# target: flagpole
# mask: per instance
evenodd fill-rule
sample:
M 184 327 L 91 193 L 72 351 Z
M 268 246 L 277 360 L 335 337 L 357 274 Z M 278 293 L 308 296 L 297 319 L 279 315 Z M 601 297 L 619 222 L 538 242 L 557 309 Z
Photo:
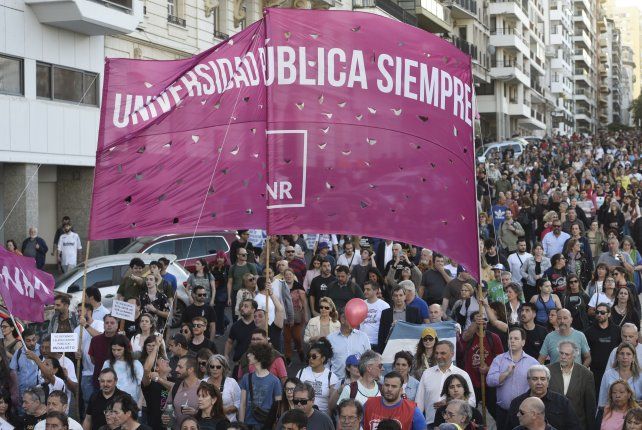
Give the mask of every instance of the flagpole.
M 477 217 L 475 221 L 477 232 L 477 240 L 476 247 L 478 255 L 478 265 L 479 275 L 477 293 L 479 299 L 481 299 L 483 293 L 482 286 L 482 269 L 481 254 L 479 250 L 480 227 L 479 224 L 479 210 L 477 190 L 477 185 L 475 149 L 475 124 L 476 116 L 475 112 L 479 112 L 476 106 L 476 99 L 474 87 L 474 78 L 472 61 L 471 57 L 471 80 L 473 83 L 473 90 L 472 95 L 474 99 L 474 110 L 472 114 L 471 141 L 473 148 L 473 169 L 474 179 L 473 183 L 475 187 L 475 207 Z M 482 417 L 484 425 L 486 425 L 486 416 L 487 412 L 486 401 L 486 375 L 480 371 L 480 382 L 482 410 Z M 485 354 L 484 341 L 485 337 L 484 328 L 484 324 L 480 325 L 478 333 L 479 339 L 480 365 L 485 362 Z M 483 319 L 485 313 L 485 307 L 480 303 L 479 312 Z
M 10 318 L 13 324 L 15 329 L 20 335 L 23 351 L 24 352 L 26 352 L 26 343 L 23 336 L 22 337 L 22 333 L 19 332 L 17 323 L 16 322 L 12 312 L 7 308 Z
M 268 287 L 266 284 L 266 296 L 265 319 L 265 325 L 266 335 L 269 339 L 269 300 L 271 296 L 268 292 L 267 288 L 271 289 L 271 285 Z M 268 234 L 266 242 L 266 273 L 269 274 L 270 264 L 270 238 Z M 270 277 L 266 277 L 266 283 L 269 278 Z
M 78 417 L 80 417 L 80 391 L 82 374 L 81 376 L 81 364 L 83 352 L 82 346 L 83 344 L 83 334 L 86 329 L 83 326 L 79 331 L 79 339 L 78 350 L 80 353 L 76 359 L 76 374 L 78 383 L 75 394 L 76 396 L 76 406 Z M 86 296 L 87 276 L 89 254 L 91 241 L 87 241 L 83 273 L 82 291 L 81 310 L 81 315 L 84 315 L 85 311 Z

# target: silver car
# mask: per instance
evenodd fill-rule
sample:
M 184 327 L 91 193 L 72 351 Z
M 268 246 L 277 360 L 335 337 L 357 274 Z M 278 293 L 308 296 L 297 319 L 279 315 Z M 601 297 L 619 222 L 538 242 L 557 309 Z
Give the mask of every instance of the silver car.
M 119 254 L 93 258 L 88 260 L 87 271 L 87 287 L 97 287 L 101 293 L 103 305 L 110 310 L 121 281 L 130 269 L 129 264 L 132 259 L 137 257 L 143 260 L 146 265 L 163 257 L 170 259 L 170 264 L 166 271 L 177 278 L 177 290 L 175 294 L 174 309 L 170 318 L 170 326 L 174 328 L 178 325 L 185 309 L 189 304 L 189 296 L 184 284 L 187 280 L 189 273 L 176 259 L 176 255 L 160 254 L 147 254 L 131 253 L 129 254 Z M 76 305 L 82 301 L 84 262 L 56 279 L 55 291 L 59 293 L 65 293 L 71 296 L 72 305 L 74 310 Z

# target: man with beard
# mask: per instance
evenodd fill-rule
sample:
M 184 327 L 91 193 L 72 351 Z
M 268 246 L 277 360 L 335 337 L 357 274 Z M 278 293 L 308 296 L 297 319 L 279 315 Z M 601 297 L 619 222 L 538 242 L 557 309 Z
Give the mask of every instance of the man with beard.
M 558 329 L 548 334 L 545 339 L 539 355 L 538 360 L 542 365 L 549 356 L 551 364 L 559 361 L 559 353 L 557 346 L 562 340 L 569 340 L 577 345 L 581 352 L 581 358 L 585 367 L 591 366 L 591 357 L 590 350 L 585 334 L 572 328 L 572 317 L 570 313 L 567 309 L 562 309 L 557 311 L 558 323 Z M 580 356 L 576 359 L 580 363 Z
M 521 327 L 523 328 L 526 335 L 526 340 L 524 348 L 524 352 L 532 357 L 538 357 L 543 343 L 548 333 L 545 327 L 535 324 L 535 318 L 537 311 L 536 305 L 532 303 L 523 303 L 520 309 L 520 317 Z
M 385 374 L 381 397 L 372 397 L 367 400 L 364 405 L 364 430 L 376 430 L 379 422 L 384 419 L 393 418 L 400 423 L 402 430 L 423 430 L 427 427 L 424 417 L 415 403 L 406 399 L 402 398 L 403 388 L 403 378 L 396 370 Z
M 84 430 L 97 430 L 106 424 L 104 412 L 111 403 L 113 398 L 124 393 L 116 387 L 118 378 L 114 370 L 109 367 L 99 372 L 98 381 L 101 389 L 92 395 L 88 404 L 83 426 Z
M 609 354 L 615 348 L 621 343 L 621 335 L 619 327 L 610 321 L 611 309 L 609 305 L 605 303 L 601 303 L 596 306 L 596 315 L 594 324 L 584 332 L 590 349 L 592 351 L 591 370 L 594 377 L 595 387 L 595 391 L 598 392 L 602 378 L 607 367 Z

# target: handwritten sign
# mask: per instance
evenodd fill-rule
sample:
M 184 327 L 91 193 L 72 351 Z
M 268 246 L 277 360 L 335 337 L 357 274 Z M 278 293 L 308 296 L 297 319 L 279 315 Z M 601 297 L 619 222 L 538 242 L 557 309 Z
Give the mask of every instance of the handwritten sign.
M 51 333 L 51 352 L 78 352 L 78 345 L 79 341 L 77 333 Z
M 111 314 L 113 317 L 123 319 L 129 321 L 135 321 L 136 305 L 134 304 L 122 301 L 112 301 L 112 309 Z

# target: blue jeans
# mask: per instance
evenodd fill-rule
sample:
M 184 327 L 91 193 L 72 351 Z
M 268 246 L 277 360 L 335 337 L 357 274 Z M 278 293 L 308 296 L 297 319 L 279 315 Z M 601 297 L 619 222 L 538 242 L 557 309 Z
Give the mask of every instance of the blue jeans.
M 85 412 L 91 397 L 94 392 L 95 388 L 93 385 L 92 379 L 93 379 L 92 375 L 81 375 L 81 393 L 83 402 L 81 408 L 82 414 L 80 415 L 84 416 L 84 410 Z

